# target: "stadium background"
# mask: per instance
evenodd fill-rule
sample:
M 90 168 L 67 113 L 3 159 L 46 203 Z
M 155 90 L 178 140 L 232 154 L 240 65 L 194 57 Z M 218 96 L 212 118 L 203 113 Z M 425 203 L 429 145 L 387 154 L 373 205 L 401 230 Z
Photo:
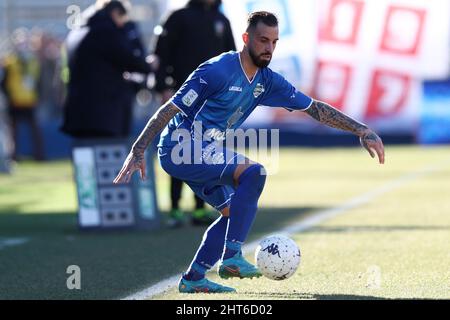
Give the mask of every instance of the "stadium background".
M 450 3 L 446 0 L 303 0 L 223 0 L 223 11 L 230 19 L 238 48 L 247 12 L 262 8 L 276 12 L 280 19 L 280 41 L 271 67 L 282 74 L 304 92 L 329 102 L 349 114 L 367 123 L 380 133 L 395 161 L 385 179 L 448 156 L 450 137 Z M 44 134 L 46 156 L 51 162 L 38 164 L 28 161 L 18 165 L 17 170 L 10 178 L 0 174 L 2 226 L 1 239 L 12 236 L 19 245 L 24 231 L 39 239 L 37 247 L 17 256 L 4 250 L 9 245 L 2 242 L 2 284 L 8 287 L 24 279 L 12 277 L 15 264 L 27 265 L 36 248 L 42 248 L 43 257 L 33 257 L 39 266 L 43 260 L 51 261 L 58 254 L 62 259 L 52 267 L 45 262 L 49 272 L 55 273 L 76 258 L 86 265 L 89 261 L 83 259 L 84 251 L 113 255 L 112 245 L 130 260 L 137 259 L 149 263 L 148 252 L 133 249 L 126 255 L 126 248 L 170 242 L 170 235 L 158 230 L 155 234 L 109 234 L 98 237 L 89 235 L 79 240 L 75 228 L 76 199 L 69 161 L 72 140 L 58 131 L 61 119 L 61 106 L 51 98 L 39 106 L 39 121 Z M 260 108 L 246 123 L 247 127 L 279 128 L 281 145 L 298 147 L 281 153 L 287 160 L 284 178 L 296 170 L 296 156 L 303 156 L 303 164 L 323 156 L 337 156 L 339 164 L 345 167 L 348 162 L 363 158 L 355 149 L 342 147 L 357 145 L 354 137 L 320 125 L 302 115 Z M 13 30 L 21 27 L 43 30 L 57 49 L 69 31 L 67 25 L 72 13 L 68 8 L 74 4 L 84 11 L 92 1 L 40 0 L 0 0 L 0 57 L 10 50 L 9 38 Z M 86 275 L 95 288 L 78 295 L 46 285 L 31 285 L 0 293 L 1 298 L 117 298 L 162 279 L 144 274 L 144 267 L 138 266 L 133 279 L 126 279 L 127 266 L 110 264 L 106 261 L 97 263 L 102 270 L 115 269 L 123 275 L 99 280 L 95 274 Z M 263 200 L 263 212 L 256 226 L 255 237 L 271 230 L 268 226 L 277 218 L 276 227 L 283 226 L 295 218 L 315 212 L 317 195 L 305 194 L 303 206 L 299 207 L 298 198 L 287 196 L 285 200 L 281 191 L 287 184 L 294 191 L 298 186 L 283 179 L 268 191 L 269 196 Z M 133 17 L 140 25 L 146 46 L 151 49 L 157 25 L 168 12 L 183 5 L 187 1 L 133 0 Z M 304 172 L 299 178 L 311 177 L 326 185 L 335 198 L 320 204 L 326 208 L 353 195 L 350 183 L 365 185 L 360 180 L 346 181 L 328 181 L 326 175 Z M 159 104 L 158 98 L 148 90 L 138 98 L 135 107 L 134 133 L 138 133 Z M 181 271 L 201 234 L 201 230 L 191 229 L 175 235 L 185 242 L 186 253 L 167 272 L 158 267 L 162 277 Z M 158 197 L 162 211 L 168 208 L 167 181 L 160 171 L 155 173 L 158 184 Z M 20 154 L 27 157 L 32 153 L 27 131 L 23 127 L 18 145 Z M 61 236 L 75 247 L 76 254 L 67 254 L 64 247 L 56 247 Z M 332 174 L 323 158 L 311 169 Z M 438 195 L 445 196 L 445 183 L 437 180 L 432 186 Z M 446 231 L 445 220 L 436 216 L 435 223 L 444 223 L 431 231 Z M 99 288 L 112 279 L 119 279 L 105 293 Z M 419 145 L 444 145 L 436 149 L 421 149 Z M 47 188 L 61 188 L 46 199 Z M 355 173 L 362 173 L 367 164 L 353 167 Z M 49 275 L 42 270 L 35 273 L 46 281 Z M 30 189 L 30 182 L 45 187 L 41 190 Z M 0 127 L 1 142 L 5 141 L 5 127 Z M 5 112 L 4 100 L 0 98 L 0 114 Z M 45 172 L 52 172 L 54 181 L 47 181 Z M 10 204 L 13 197 L 17 197 L 17 210 Z M 171 264 L 171 257 L 164 255 L 161 260 Z M 66 274 L 55 277 L 64 284 Z M 330 152 L 318 147 L 333 146 Z M 442 208 L 448 208 L 448 204 L 441 202 Z M 402 144 L 397 150 L 392 144 Z M 61 235 L 54 230 L 64 230 Z
M 240 1 L 224 0 L 222 9 L 231 21 L 238 48 L 241 43 L 240 34 L 244 27 L 246 12 L 260 8 L 267 8 L 277 13 L 281 22 L 281 40 L 271 66 L 306 93 L 327 101 L 353 116 L 364 121 L 379 131 L 387 142 L 444 143 L 450 141 L 450 112 L 447 107 L 449 96 L 449 2 L 445 0 L 425 1 L 354 1 L 346 0 L 300 1 L 278 0 L 274 1 L 256 0 Z M 67 23 L 73 14 L 68 7 L 76 4 L 82 11 L 90 5 L 91 1 L 9 1 L 1 0 L 0 5 L 1 18 L 0 31 L 1 37 L 0 54 L 8 51 L 8 34 L 20 27 L 40 29 L 60 43 L 68 32 Z M 332 144 L 351 144 L 345 134 L 320 126 L 301 114 L 291 114 L 282 110 L 275 111 L 260 107 L 247 122 L 248 126 L 281 128 L 282 143 L 291 144 L 316 145 L 328 141 Z M 153 46 L 155 28 L 168 12 L 183 5 L 186 1 L 173 0 L 169 1 L 133 1 L 133 17 L 140 25 L 145 43 L 149 49 Z M 47 104 L 39 107 L 41 125 L 45 133 L 46 155 L 50 158 L 67 157 L 70 153 L 70 140 L 58 132 L 60 121 L 60 107 Z M 135 109 L 135 133 L 139 132 L 145 119 L 154 112 L 159 102 L 151 93 L 142 97 Z M 31 149 L 23 129 L 19 146 L 20 153 L 29 154 Z M 319 139 L 324 134 L 329 135 L 329 139 Z

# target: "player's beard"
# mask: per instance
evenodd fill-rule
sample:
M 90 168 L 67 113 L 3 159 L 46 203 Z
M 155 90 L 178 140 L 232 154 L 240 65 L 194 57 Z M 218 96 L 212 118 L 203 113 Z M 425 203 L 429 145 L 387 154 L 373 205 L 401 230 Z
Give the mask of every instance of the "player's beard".
M 271 57 L 269 60 L 265 60 L 261 59 L 261 57 L 262 55 L 271 54 L 269 53 L 265 53 L 260 55 L 257 55 L 250 46 L 248 49 L 249 55 L 251 57 L 252 61 L 257 67 L 262 68 L 268 67 L 271 61 Z

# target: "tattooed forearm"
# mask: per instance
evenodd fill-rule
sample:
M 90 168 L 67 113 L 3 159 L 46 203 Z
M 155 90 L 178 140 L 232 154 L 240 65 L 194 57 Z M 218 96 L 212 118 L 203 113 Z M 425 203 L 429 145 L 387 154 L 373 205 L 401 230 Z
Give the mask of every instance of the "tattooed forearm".
M 146 126 L 134 144 L 132 150 L 136 157 L 139 158 L 139 157 L 143 158 L 145 150 L 154 138 L 180 110 L 173 105 L 169 103 L 164 105 L 151 117 Z
M 336 109 L 329 105 L 323 102 L 316 100 L 314 100 L 312 104 L 305 112 L 318 121 L 331 127 L 347 131 L 355 134 L 359 136 L 363 135 L 364 131 L 368 129 L 365 125 L 360 123 Z

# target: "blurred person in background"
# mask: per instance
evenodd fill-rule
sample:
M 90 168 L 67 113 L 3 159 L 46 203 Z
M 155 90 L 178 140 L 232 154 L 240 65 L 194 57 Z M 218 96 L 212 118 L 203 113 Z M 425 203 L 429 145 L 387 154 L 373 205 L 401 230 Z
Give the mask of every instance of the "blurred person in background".
M 39 94 L 40 92 L 40 114 L 46 119 L 59 119 L 61 115 L 61 111 L 64 100 L 64 84 L 60 76 L 61 68 L 61 41 L 49 33 L 43 32 L 39 36 L 38 56 L 41 67 Z
M 128 128 L 124 129 L 128 132 L 131 132 L 132 128 L 131 127 L 133 120 L 133 107 L 135 103 L 137 94 L 142 90 L 148 90 L 147 85 L 147 75 L 137 72 L 126 72 L 124 76 L 125 82 L 124 80 L 123 97 L 124 99 L 123 104 L 128 112 L 125 113 L 125 119 L 124 117 L 125 124 Z M 142 42 L 142 36 L 138 24 L 133 21 L 129 20 L 122 29 L 123 33 L 130 45 L 134 56 L 141 59 L 146 59 L 147 53 Z
M 13 159 L 17 160 L 17 152 L 19 128 L 19 123 L 26 123 L 31 129 L 31 140 L 33 144 L 33 158 L 38 161 L 44 160 L 43 138 L 36 116 L 36 111 L 39 100 L 39 84 L 41 68 L 37 54 L 37 47 L 36 38 L 31 36 L 30 32 L 26 28 L 21 28 L 14 31 L 12 35 L 12 41 L 13 49 L 12 53 L 6 56 L 2 63 L 3 73 L 3 77 L 1 80 L 1 87 L 6 97 L 8 113 L 10 118 L 14 143 L 13 152 Z
M 155 29 L 158 36 L 154 53 L 157 58 L 159 66 L 155 76 L 156 80 L 154 89 L 161 95 L 162 103 L 168 101 L 184 82 L 192 71 L 196 69 L 201 63 L 226 51 L 236 50 L 230 22 L 219 10 L 221 0 L 192 0 L 183 8 L 175 11 L 169 15 L 163 26 Z M 179 207 L 183 182 L 175 177 L 171 177 L 170 193 L 171 199 L 171 209 L 168 222 L 169 227 L 178 227 L 183 225 L 185 221 L 185 214 Z M 205 208 L 205 202 L 195 194 L 195 209 L 192 214 L 191 221 L 194 225 L 208 225 L 216 219 L 215 215 Z
M 67 47 L 67 43 L 69 39 L 81 37 L 79 36 L 80 31 L 79 28 L 83 26 L 87 26 L 88 21 L 93 15 L 104 7 L 111 0 L 97 0 L 85 9 L 81 13 L 74 21 L 78 25 L 71 26 L 71 30 L 68 35 L 65 41 L 61 47 L 60 52 L 61 59 L 60 60 L 60 78 L 63 83 L 63 101 L 65 101 L 67 94 L 67 88 L 69 81 L 69 67 Z
M 5 98 L 3 94 L 1 89 L 0 91 L 0 173 L 9 173 L 11 170 L 11 165 L 12 150 L 13 144 L 10 133 L 10 128 L 8 118 L 6 114 L 6 107 Z M 4 79 L 4 70 L 0 67 L 0 79 Z
M 131 92 L 130 84 L 124 77 L 124 72 L 138 72 L 146 75 L 152 71 L 150 66 L 145 60 L 142 46 L 137 49 L 133 41 L 129 38 L 130 30 L 125 27 L 130 24 L 127 7 L 121 1 L 109 1 L 104 6 L 88 19 L 87 25 L 72 31 L 66 39 L 67 58 L 69 67 L 68 78 L 67 95 L 64 107 L 64 115 L 62 131 L 74 137 L 87 139 L 108 138 L 127 138 L 130 134 L 130 125 L 134 96 Z

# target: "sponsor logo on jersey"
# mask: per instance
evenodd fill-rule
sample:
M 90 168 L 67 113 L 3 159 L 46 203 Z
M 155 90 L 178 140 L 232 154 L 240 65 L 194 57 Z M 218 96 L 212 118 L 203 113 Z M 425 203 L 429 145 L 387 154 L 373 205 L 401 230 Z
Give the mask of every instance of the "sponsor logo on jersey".
M 230 117 L 227 121 L 227 129 L 229 129 L 233 127 L 241 118 L 243 116 L 242 107 L 239 107 Z
M 225 162 L 225 157 L 223 152 L 221 152 L 216 149 L 216 145 L 213 143 L 211 143 L 203 149 L 202 154 L 202 159 L 208 164 L 212 164 L 217 165 L 226 163 Z
M 258 83 L 255 88 L 253 92 L 254 97 L 257 98 L 265 91 L 264 86 L 262 84 Z
M 198 93 L 195 90 L 191 89 L 183 96 L 182 101 L 184 104 L 185 105 L 188 107 L 192 106 L 192 105 L 198 97 Z
M 229 91 L 240 92 L 242 92 L 243 88 L 242 90 L 242 87 L 236 86 L 231 86 L 229 89 Z
M 205 131 L 205 137 L 208 139 L 216 141 L 224 141 L 226 136 L 226 132 L 220 131 L 220 130 L 216 128 L 212 128 Z

